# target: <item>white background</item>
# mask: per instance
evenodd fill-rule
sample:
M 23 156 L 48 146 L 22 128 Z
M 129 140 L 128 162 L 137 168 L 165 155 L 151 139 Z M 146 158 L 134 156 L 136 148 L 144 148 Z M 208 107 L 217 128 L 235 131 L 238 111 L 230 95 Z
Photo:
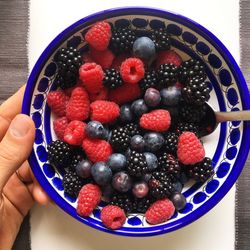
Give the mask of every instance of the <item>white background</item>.
M 128 250 L 138 249 L 149 250 L 155 249 L 188 250 L 234 250 L 234 223 L 235 187 L 233 187 L 223 200 L 213 209 L 197 221 L 177 231 L 164 235 L 146 238 L 132 238 L 116 236 L 97 231 L 76 221 L 53 204 L 46 207 L 40 207 L 36 206 L 32 211 L 31 216 L 31 241 L 32 249 L 37 250 L 76 250 L 80 249 L 87 250 Z M 208 1 L 194 0 L 133 0 L 84 0 L 73 0 L 69 1 L 59 0 L 31 0 L 30 13 L 29 54 L 29 65 L 31 70 L 41 53 L 52 39 L 60 32 L 68 26 L 85 16 L 94 12 L 114 7 L 129 6 L 145 6 L 158 7 L 182 14 L 200 23 L 214 33 L 226 46 L 230 51 L 238 63 L 239 61 L 239 2 L 236 0 L 212 0 Z

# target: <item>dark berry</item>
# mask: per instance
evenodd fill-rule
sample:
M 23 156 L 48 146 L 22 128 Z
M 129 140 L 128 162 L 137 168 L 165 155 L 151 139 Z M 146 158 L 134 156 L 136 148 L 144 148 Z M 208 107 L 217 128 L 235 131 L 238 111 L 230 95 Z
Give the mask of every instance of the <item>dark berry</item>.
M 135 135 L 131 138 L 130 143 L 130 147 L 131 149 L 136 151 L 139 152 L 143 152 L 145 147 L 145 142 L 144 138 L 140 135 Z
M 154 60 L 156 50 L 155 49 L 155 45 L 153 41 L 148 37 L 140 37 L 136 39 L 133 45 L 133 53 L 135 56 L 147 61 L 152 61 L 153 58 Z
M 138 117 L 142 116 L 143 114 L 148 112 L 148 108 L 143 99 L 139 99 L 135 101 L 134 101 L 131 106 L 131 108 L 134 114 Z
M 126 124 L 124 127 L 127 131 L 130 137 L 134 137 L 132 136 L 137 135 L 141 133 L 140 129 L 138 124 L 134 123 L 128 123 L 130 124 Z
M 163 28 L 159 28 L 161 29 L 157 29 L 152 32 L 151 36 L 150 36 L 155 44 L 156 50 L 159 51 L 166 50 L 170 49 L 171 41 L 170 42 L 170 37 L 167 32 L 167 30 Z
M 163 136 L 162 135 L 162 134 L 154 132 L 149 132 L 151 133 L 147 133 L 144 135 L 145 145 L 145 149 L 150 152 L 155 152 L 161 149 L 164 144 L 165 141 Z
M 145 181 L 141 181 L 136 183 L 133 185 L 132 191 L 135 197 L 139 198 L 143 198 L 144 197 L 148 194 L 149 190 L 149 188 L 146 182 Z
M 174 106 L 178 105 L 181 99 L 181 90 L 178 88 L 174 86 L 170 86 L 172 87 L 164 88 L 160 91 L 161 99 L 162 104 L 168 106 Z
M 105 130 L 106 130 L 102 124 L 98 121 L 90 121 L 87 125 L 85 129 L 85 131 L 88 136 L 92 138 L 103 138 L 105 135 Z
M 70 171 L 66 173 L 65 174 L 63 177 L 63 185 L 65 193 L 66 193 L 71 196 L 75 198 L 77 197 L 79 192 L 83 185 L 83 183 L 80 177 L 74 171 Z
M 206 114 L 207 106 L 205 105 L 198 106 L 196 105 L 186 104 L 182 104 L 180 110 L 180 114 L 183 121 L 194 123 L 199 123 Z
M 165 148 L 168 153 L 171 153 L 176 154 L 178 141 L 178 135 L 176 133 L 172 132 L 168 132 L 164 135 L 165 143 Z
M 151 204 L 155 202 L 156 199 L 150 195 L 147 196 L 143 198 L 135 199 L 134 202 L 134 207 L 135 211 L 133 212 L 145 213 Z
M 183 188 L 183 184 L 179 181 L 177 181 L 173 183 L 174 191 L 175 192 L 181 192 Z
M 125 193 L 117 193 L 115 194 L 114 194 L 111 200 L 110 205 L 114 205 L 118 206 L 123 209 L 126 213 L 128 213 L 132 212 L 134 207 L 134 203 L 132 199 L 132 197 Z
M 129 146 L 130 142 L 130 137 L 129 133 L 125 127 L 119 127 L 112 130 L 112 136 L 111 134 L 110 144 L 111 144 L 114 151 L 117 152 L 122 152 L 126 150 Z
M 152 88 L 148 88 L 145 93 L 144 98 L 144 100 L 145 102 L 148 107 L 157 107 L 161 101 L 161 99 L 160 92 L 156 89 Z
M 172 85 L 176 83 L 177 79 L 178 69 L 174 64 L 161 64 L 157 72 L 157 76 L 159 84 L 161 88 L 165 88 Z
M 108 167 L 106 163 L 102 162 L 96 162 L 91 168 L 91 174 L 94 180 L 98 185 L 103 186 L 108 185 L 110 182 L 112 178 L 112 172 L 110 168 Z
M 132 180 L 128 173 L 126 172 L 123 171 L 115 173 L 112 179 L 112 185 L 114 189 L 120 192 L 122 192 L 124 193 L 128 191 L 132 188 Z
M 172 155 L 165 152 L 159 157 L 159 167 L 160 171 L 162 171 L 168 174 L 168 175 L 172 175 L 176 177 L 178 179 L 180 177 L 181 167 L 180 167 L 177 159 Z
M 105 185 L 107 186 L 103 186 L 102 189 L 102 200 L 104 200 L 106 202 L 110 202 L 115 192 L 114 187 L 113 189 L 112 185 Z
M 186 199 L 184 195 L 182 193 L 178 192 L 174 192 L 172 196 L 171 195 L 171 200 L 173 203 L 177 211 L 178 211 L 184 208 L 186 204 Z
M 113 154 L 109 157 L 109 158 L 107 162 L 107 164 L 111 169 L 112 171 L 117 172 L 123 170 L 126 166 L 126 159 L 125 155 L 119 153 L 115 153 Z
M 154 70 L 150 71 L 146 71 L 144 75 L 144 77 L 141 81 L 140 79 L 139 85 L 142 90 L 145 91 L 149 88 L 152 87 L 152 88 L 156 88 L 158 83 L 156 71 Z
M 76 172 L 79 177 L 84 178 L 89 178 L 91 175 L 91 169 L 92 165 L 90 161 L 86 160 L 83 160 L 79 162 L 76 167 Z
M 176 132 L 177 135 L 179 135 L 183 133 L 184 132 L 192 132 L 196 134 L 198 137 L 198 126 L 195 124 L 194 123 L 180 122 L 177 127 Z
M 110 68 L 112 69 L 106 69 L 104 73 L 104 77 L 103 82 L 104 86 L 108 88 L 109 89 L 114 89 L 122 85 L 123 83 L 123 82 L 120 75 L 119 71 L 116 70 L 116 69 Z
M 148 152 L 144 152 L 144 155 L 146 159 L 146 161 L 149 171 L 155 171 L 153 170 L 157 169 L 158 165 L 158 160 L 156 156 L 152 153 Z
M 131 109 L 131 105 L 127 104 L 125 104 L 121 106 L 120 109 L 120 121 L 124 123 L 129 123 L 133 121 L 134 119 L 134 115 Z

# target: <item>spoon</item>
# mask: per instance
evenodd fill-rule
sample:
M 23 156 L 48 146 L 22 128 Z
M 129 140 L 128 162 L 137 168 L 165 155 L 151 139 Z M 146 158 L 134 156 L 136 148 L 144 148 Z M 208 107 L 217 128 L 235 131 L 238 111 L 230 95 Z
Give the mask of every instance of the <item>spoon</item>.
M 215 111 L 207 102 L 206 105 L 206 113 L 203 118 L 199 125 L 200 125 L 200 136 L 206 136 L 214 132 L 214 131 L 217 127 L 219 123 L 223 122 L 232 121 L 241 121 L 239 120 L 246 121 L 250 121 L 250 110 L 241 111 L 225 112 L 221 112 Z

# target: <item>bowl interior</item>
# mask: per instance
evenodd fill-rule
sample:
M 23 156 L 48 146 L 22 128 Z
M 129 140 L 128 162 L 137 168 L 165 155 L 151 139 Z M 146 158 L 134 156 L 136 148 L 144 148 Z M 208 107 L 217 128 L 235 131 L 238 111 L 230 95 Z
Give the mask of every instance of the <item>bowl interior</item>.
M 100 221 L 100 210 L 104 203 L 97 208 L 90 217 L 82 218 L 77 215 L 75 210 L 76 201 L 64 193 L 62 182 L 62 172 L 56 171 L 47 161 L 46 147 L 51 141 L 56 139 L 52 125 L 54 118 L 46 103 L 47 94 L 55 88 L 53 81 L 57 70 L 56 65 L 53 61 L 53 55 L 57 49 L 66 46 L 77 47 L 82 52 L 86 51 L 86 44 L 83 38 L 85 33 L 92 24 L 100 20 L 108 20 L 112 25 L 121 27 L 130 24 L 135 29 L 143 34 L 147 30 L 153 28 L 166 27 L 172 38 L 172 48 L 182 55 L 183 60 L 191 57 L 201 59 L 205 64 L 209 82 L 212 89 L 210 103 L 216 110 L 225 111 L 249 109 L 249 96 L 244 79 L 236 63 L 228 51 L 214 35 L 198 24 L 182 16 L 160 10 L 140 8 L 125 8 L 106 11 L 84 18 L 65 30 L 51 43 L 40 57 L 31 74 L 28 82 L 23 105 L 23 112 L 31 116 L 35 123 L 36 129 L 36 135 L 35 142 L 30 159 L 30 163 L 36 177 L 43 187 L 57 204 L 69 214 L 88 225 L 101 230 L 121 235 L 138 236 L 146 236 L 164 233 L 177 229 L 194 221 L 212 208 L 227 192 L 236 180 L 243 167 L 249 147 L 245 139 L 249 136 L 249 126 L 240 121 L 224 123 L 217 127 L 216 131 L 203 139 L 207 156 L 212 157 L 215 168 L 215 175 L 203 185 L 190 182 L 185 185 L 184 194 L 187 199 L 187 206 L 176 214 L 167 222 L 154 226 L 148 224 L 142 214 L 130 214 L 124 226 L 118 230 L 112 231 L 105 228 Z

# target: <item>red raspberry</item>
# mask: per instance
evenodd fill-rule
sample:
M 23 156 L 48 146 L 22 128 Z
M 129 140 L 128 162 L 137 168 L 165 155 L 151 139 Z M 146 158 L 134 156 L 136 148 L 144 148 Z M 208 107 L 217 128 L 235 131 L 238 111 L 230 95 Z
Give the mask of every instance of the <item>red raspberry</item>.
M 66 108 L 66 115 L 67 119 L 71 121 L 74 120 L 78 120 L 80 121 L 88 119 L 89 115 L 89 106 L 90 108 L 89 97 L 87 92 L 84 88 L 80 87 L 76 87 L 72 92 L 71 96 Z
M 115 89 L 109 91 L 109 100 L 110 100 L 120 105 L 134 100 L 139 98 L 141 94 L 141 90 L 138 84 L 128 84 L 126 83 L 121 86 Z
M 60 117 L 65 116 L 66 114 L 66 106 L 68 102 L 69 98 L 69 97 L 65 95 L 62 91 L 52 91 L 48 93 L 47 100 L 48 105 L 54 113 Z
M 171 119 L 170 114 L 167 110 L 159 109 L 158 110 L 154 110 L 148 113 L 142 115 L 140 119 L 140 126 L 145 129 L 159 132 L 163 132 L 169 129 L 171 123 Z
M 86 138 L 83 140 L 82 147 L 86 154 L 89 160 L 93 162 L 93 163 L 102 161 L 106 162 L 109 157 L 112 153 L 112 148 L 110 144 L 107 141 L 99 139 L 94 139 Z
M 83 140 L 86 136 L 85 132 L 86 124 L 86 123 L 80 121 L 74 120 L 69 123 L 65 130 L 64 137 L 64 141 L 71 145 L 81 145 Z
M 83 54 L 82 57 L 82 61 L 85 63 L 93 63 L 94 61 L 91 56 L 90 53 L 91 52 L 87 52 Z
M 145 214 L 146 221 L 151 224 L 157 224 L 162 223 L 166 221 L 172 217 L 175 211 L 175 208 L 173 204 L 168 198 L 164 199 L 158 200 L 151 205 L 148 209 Z
M 115 56 L 114 55 L 112 52 L 113 51 L 108 50 L 100 51 L 92 49 L 90 51 L 90 55 L 94 62 L 98 64 L 104 69 L 110 68 L 111 65 Z
M 192 165 L 202 161 L 204 159 L 205 155 L 205 151 L 203 146 L 199 139 L 194 133 L 190 132 L 183 132 L 179 137 L 178 141 L 177 152 L 178 160 L 185 165 Z
M 76 85 L 72 87 L 65 89 L 63 91 L 66 95 L 70 97 L 71 95 L 73 90 L 78 87 L 84 87 L 82 81 L 79 79 Z
M 100 100 L 99 100 L 92 102 L 90 105 L 90 119 L 96 121 L 98 121 L 102 123 L 108 123 L 114 121 L 119 116 L 120 112 L 119 106 L 116 103 L 108 101 Z
M 121 64 L 120 71 L 121 76 L 124 81 L 128 83 L 134 84 L 139 82 L 144 76 L 145 71 L 144 68 L 143 62 L 140 59 L 136 58 L 128 58 Z
M 53 121 L 53 128 L 55 132 L 56 136 L 57 134 L 58 139 L 63 140 L 65 130 L 68 124 L 68 121 L 66 117 L 65 116 L 60 118 L 59 118 Z
M 100 203 L 101 199 L 101 190 L 98 185 L 90 184 L 91 183 L 84 185 L 81 189 L 78 196 L 77 209 L 76 207 L 77 213 L 81 216 L 88 216 L 92 213 L 96 206 Z
M 122 54 L 118 55 L 118 56 L 114 58 L 111 68 L 113 68 L 119 71 L 120 71 L 120 67 L 123 61 L 125 61 L 129 56 L 125 54 Z
M 104 77 L 104 73 L 100 65 L 98 65 L 95 63 L 86 63 L 82 65 L 79 70 L 79 76 L 88 92 L 91 93 L 97 93 L 103 88 L 103 84 L 102 81 Z
M 106 88 L 102 88 L 100 91 L 100 92 L 94 94 L 90 94 L 89 96 L 90 100 L 90 102 L 93 102 L 97 100 L 107 100 L 108 98 L 108 89 Z
M 113 205 L 106 205 L 101 211 L 101 220 L 104 225 L 108 228 L 113 229 L 113 230 L 122 227 L 126 220 L 126 216 L 124 210 L 117 206 Z
M 111 28 L 108 22 L 103 21 L 97 23 L 88 30 L 85 36 L 85 40 L 89 43 L 91 47 L 97 50 L 102 51 L 106 49 L 108 47 L 111 36 Z
M 177 67 L 181 65 L 182 61 L 182 59 L 180 55 L 173 50 L 165 50 L 167 51 L 163 51 L 158 54 L 156 62 L 156 66 L 157 68 L 162 64 L 169 64 L 171 63 L 177 66 Z

